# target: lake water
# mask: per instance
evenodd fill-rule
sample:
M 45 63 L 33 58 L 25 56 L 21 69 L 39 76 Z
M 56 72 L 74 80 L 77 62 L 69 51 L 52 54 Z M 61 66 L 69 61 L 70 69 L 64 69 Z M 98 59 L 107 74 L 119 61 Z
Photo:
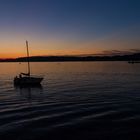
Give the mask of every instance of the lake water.
M 21 72 L 26 72 L 26 63 L 0 63 L 0 139 L 3 140 L 9 139 L 18 140 L 55 140 L 59 139 L 72 140 L 82 140 L 80 139 L 89 140 L 101 140 L 105 139 L 116 140 L 131 140 L 140 139 L 140 64 L 129 64 L 125 62 L 66 62 L 56 63 L 31 63 L 31 67 L 33 74 L 44 76 L 44 80 L 42 83 L 42 87 L 36 87 L 24 88 L 14 87 L 13 82 L 14 76 Z

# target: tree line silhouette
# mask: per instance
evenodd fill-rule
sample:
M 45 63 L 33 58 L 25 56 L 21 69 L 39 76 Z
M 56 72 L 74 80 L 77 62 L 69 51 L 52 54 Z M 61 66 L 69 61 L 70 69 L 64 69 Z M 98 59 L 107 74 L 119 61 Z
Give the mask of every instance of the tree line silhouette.
M 107 56 L 33 56 L 29 57 L 29 61 L 32 62 L 58 62 L 73 61 L 140 61 L 140 53 L 134 53 L 136 54 L 127 55 L 123 55 Z M 18 57 L 20 58 L 10 59 L 0 59 L 0 62 L 27 62 L 27 57 Z

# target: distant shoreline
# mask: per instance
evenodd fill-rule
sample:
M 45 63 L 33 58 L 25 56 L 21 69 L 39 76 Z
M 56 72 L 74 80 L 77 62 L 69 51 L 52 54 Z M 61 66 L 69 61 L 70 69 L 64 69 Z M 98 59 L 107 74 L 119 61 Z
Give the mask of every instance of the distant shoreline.
M 30 62 L 83 62 L 98 61 L 137 61 L 135 62 L 140 61 L 140 53 L 134 53 L 136 54 L 128 55 L 123 55 L 107 56 L 32 56 L 29 58 Z M 0 59 L 0 62 L 27 62 L 27 58 L 25 57 L 19 57 L 21 58 L 9 59 Z

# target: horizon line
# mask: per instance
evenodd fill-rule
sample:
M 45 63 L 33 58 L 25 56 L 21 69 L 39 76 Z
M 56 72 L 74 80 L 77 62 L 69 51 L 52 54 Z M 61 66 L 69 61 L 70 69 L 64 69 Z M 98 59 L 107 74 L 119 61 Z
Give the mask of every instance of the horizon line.
M 140 52 L 129 52 L 131 53 L 123 54 L 119 53 L 113 54 L 84 54 L 70 55 L 35 55 L 29 56 L 29 58 L 38 57 L 106 57 L 121 56 L 132 55 L 136 54 L 140 54 Z M 22 58 L 27 58 L 27 56 L 22 56 L 20 57 L 11 57 L 7 58 L 9 57 L 5 58 L 0 58 L 0 60 L 14 60 Z

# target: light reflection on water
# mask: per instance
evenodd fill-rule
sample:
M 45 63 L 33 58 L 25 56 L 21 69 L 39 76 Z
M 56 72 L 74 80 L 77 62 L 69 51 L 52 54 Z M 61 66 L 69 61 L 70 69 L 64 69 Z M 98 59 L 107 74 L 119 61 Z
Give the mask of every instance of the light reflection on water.
M 27 70 L 26 63 L 0 63 L 1 72 L 0 73 L 0 135 L 4 140 L 9 138 L 13 139 L 40 139 L 45 137 L 45 139 L 94 139 L 105 139 L 103 138 L 112 139 L 130 139 L 136 136 L 140 138 L 138 130 L 140 129 L 140 116 L 139 118 L 140 110 L 140 64 L 132 65 L 125 62 L 66 62 L 64 63 L 31 63 L 31 69 L 33 74 L 38 75 L 44 75 L 44 80 L 41 87 L 14 87 L 13 82 L 13 77 L 19 73 Z M 131 126 L 135 124 L 135 128 Z

